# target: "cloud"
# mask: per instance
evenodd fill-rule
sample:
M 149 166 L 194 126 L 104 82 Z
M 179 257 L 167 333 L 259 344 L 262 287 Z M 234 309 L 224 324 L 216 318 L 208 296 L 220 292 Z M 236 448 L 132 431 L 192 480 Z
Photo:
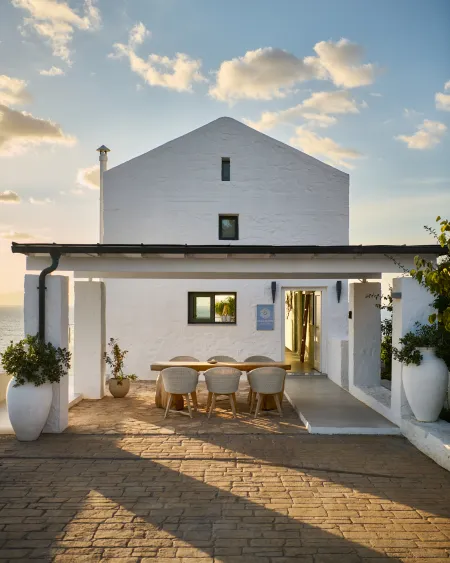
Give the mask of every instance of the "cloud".
M 406 118 L 415 118 L 423 115 L 424 114 L 413 109 L 404 108 L 403 112 L 403 116 Z
M 45 143 L 55 144 L 72 145 L 76 142 L 75 138 L 67 135 L 63 132 L 60 126 L 49 120 L 37 118 L 29 113 L 17 111 L 10 108 L 5 105 L 0 104 L 0 155 L 9 156 L 20 153 L 33 146 Z
M 100 185 L 100 174 L 99 165 L 95 165 L 90 167 L 81 169 L 78 170 L 76 182 L 81 186 L 91 189 L 99 189 Z
M 0 192 L 0 204 L 16 204 L 20 203 L 21 199 L 19 195 L 17 193 L 10 190 L 5 190 L 7 191 Z
M 46 70 L 41 70 L 39 74 L 45 76 L 51 76 L 49 77 L 65 75 L 65 73 L 62 69 L 58 67 L 52 66 L 50 69 Z
M 294 55 L 286 51 L 269 47 L 247 52 L 244 56 L 222 62 L 217 73 L 215 85 L 210 88 L 209 92 L 212 97 L 222 101 L 238 99 L 257 99 L 268 100 L 283 97 L 297 83 L 315 78 L 315 69 Z
M 422 124 L 418 126 L 417 130 L 412 136 L 402 135 L 397 135 L 394 139 L 404 141 L 410 149 L 416 149 L 420 150 L 429 149 L 440 143 L 448 128 L 442 123 L 425 119 Z
M 200 71 L 202 62 L 191 58 L 186 53 L 178 53 L 172 58 L 155 54 L 149 54 L 146 60 L 140 57 L 136 53 L 136 48 L 143 43 L 146 37 L 150 35 L 149 31 L 145 27 L 141 21 L 130 30 L 128 44 L 116 43 L 113 46 L 114 52 L 109 55 L 110 58 L 128 58 L 131 70 L 143 79 L 149 86 L 158 86 L 178 91 L 192 91 L 192 85 L 196 82 L 202 82 L 206 80 Z
M 307 64 L 314 64 L 318 69 L 318 78 L 324 72 L 331 81 L 337 86 L 348 88 L 358 87 L 371 84 L 374 82 L 377 71 L 376 65 L 372 64 L 361 64 L 364 54 L 364 50 L 362 46 L 350 42 L 348 39 L 342 38 L 336 43 L 329 41 L 323 41 L 316 44 L 314 48 L 318 58 L 306 58 Z
M 29 203 L 33 204 L 34 205 L 46 205 L 54 202 L 49 198 L 41 199 L 36 199 L 32 197 L 29 198 Z
M 437 110 L 450 111 L 450 94 L 445 94 L 441 92 L 437 92 L 435 95 L 435 102 Z M 450 90 L 450 80 L 444 84 L 444 90 L 446 91 Z
M 4 238 L 3 239 L 16 241 L 17 240 L 31 240 L 35 239 L 34 235 L 24 232 L 23 232 L 11 230 L 4 232 L 0 232 L 0 238 Z
M 24 10 L 29 14 L 24 19 L 24 26 L 32 29 L 50 43 L 53 54 L 70 64 L 70 46 L 76 29 L 86 31 L 98 29 L 100 25 L 100 14 L 95 4 L 95 0 L 84 0 L 83 14 L 79 15 L 75 10 L 71 8 L 68 1 L 48 0 L 12 0 L 13 6 Z
M 290 139 L 290 144 L 303 150 L 305 153 L 327 159 L 331 165 L 343 166 L 350 169 L 354 166 L 346 161 L 360 158 L 364 155 L 353 149 L 343 147 L 328 137 L 322 137 L 313 132 L 299 126 L 296 130 L 296 136 Z
M 23 80 L 4 75 L 0 75 L 0 104 L 7 105 L 25 104 L 31 101 L 31 97 L 26 88 L 27 82 Z
M 440 110 L 446 111 L 450 111 L 450 95 L 438 92 L 435 95 L 436 108 Z
M 382 97 L 384 96 L 380 93 L 375 92 L 371 92 L 370 95 L 374 97 Z
M 350 88 L 371 84 L 374 82 L 377 70 L 375 64 L 360 64 L 364 53 L 362 47 L 344 38 L 335 43 L 322 41 L 316 44 L 314 50 L 317 56 L 310 56 L 303 59 L 283 50 L 271 47 L 260 48 L 256 50 L 246 52 L 244 56 L 222 62 L 216 74 L 216 83 L 210 87 L 209 94 L 220 101 L 232 101 L 240 99 L 256 99 L 267 100 L 284 97 L 299 83 L 313 79 L 328 80 L 341 87 Z
M 308 98 L 296 106 L 277 112 L 264 112 L 258 121 L 243 120 L 248 125 L 259 130 L 267 130 L 272 128 L 281 123 L 292 123 L 302 118 L 308 121 L 312 126 L 317 125 L 321 127 L 327 127 L 336 123 L 337 119 L 329 115 L 352 113 L 359 113 L 358 105 L 356 100 L 352 99 L 349 92 L 345 90 L 339 90 L 328 92 L 315 92 Z

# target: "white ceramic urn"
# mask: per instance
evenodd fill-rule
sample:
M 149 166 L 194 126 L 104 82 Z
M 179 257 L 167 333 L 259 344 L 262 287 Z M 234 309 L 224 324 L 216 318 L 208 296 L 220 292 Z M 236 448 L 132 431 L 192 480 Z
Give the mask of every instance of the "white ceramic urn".
M 39 386 L 29 383 L 15 387 L 14 386 L 16 380 L 13 377 L 8 384 L 7 393 L 7 408 L 10 421 L 18 440 L 23 441 L 32 441 L 37 439 L 43 430 L 49 414 L 52 400 L 52 383 L 46 383 Z
M 441 359 L 435 356 L 433 348 L 418 348 L 423 358 L 419 366 L 411 365 L 403 367 L 403 382 L 405 393 L 412 411 L 417 420 L 423 422 L 433 422 L 437 420 L 444 404 L 448 387 L 448 370 L 445 362 Z

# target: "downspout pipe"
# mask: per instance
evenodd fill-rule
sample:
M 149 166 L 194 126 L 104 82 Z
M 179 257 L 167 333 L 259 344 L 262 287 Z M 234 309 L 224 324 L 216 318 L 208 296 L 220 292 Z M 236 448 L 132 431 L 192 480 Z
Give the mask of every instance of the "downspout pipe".
M 51 253 L 52 263 L 51 265 L 42 270 L 39 276 L 39 317 L 38 321 L 39 325 L 39 339 L 45 343 L 45 318 L 46 288 L 45 283 L 47 275 L 53 272 L 58 268 L 60 257 L 60 252 L 55 252 Z

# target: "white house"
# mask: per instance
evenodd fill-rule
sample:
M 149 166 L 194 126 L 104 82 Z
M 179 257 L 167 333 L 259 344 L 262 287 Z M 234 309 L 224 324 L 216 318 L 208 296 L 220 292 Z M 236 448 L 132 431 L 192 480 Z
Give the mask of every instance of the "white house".
M 127 367 L 141 378 L 151 378 L 150 364 L 187 354 L 204 360 L 214 355 L 228 355 L 240 360 L 260 354 L 292 363 L 295 369 L 319 371 L 391 422 L 393 426 L 366 423 L 366 413 L 361 424 L 318 424 L 303 414 L 311 433 L 366 433 L 401 432 L 435 460 L 450 469 L 448 423 L 423 424 L 414 420 L 405 393 L 402 364 L 393 359 L 391 391 L 380 385 L 380 311 L 366 295 L 381 293 L 380 281 L 382 274 L 413 268 L 415 255 L 432 261 L 445 252 L 439 245 L 401 245 L 349 246 L 349 176 L 230 118 L 222 118 L 106 172 L 108 148 L 100 146 L 101 179 L 100 244 L 12 243 L 12 252 L 26 255 L 24 325 L 26 334 L 36 334 L 58 346 L 67 347 L 69 319 L 69 273 L 75 279 L 74 392 L 85 399 L 101 399 L 105 392 L 104 338 L 114 336 L 130 351 Z M 412 278 L 400 277 L 393 280 L 393 346 L 418 322 L 425 323 L 432 311 L 430 294 Z M 53 384 L 53 399 L 45 431 L 62 432 L 68 424 L 68 376 Z M 297 385 L 302 381 L 325 382 L 331 397 L 344 393 L 344 406 L 329 401 L 327 409 L 319 409 L 311 396 L 306 397 L 319 417 L 332 406 L 336 422 L 347 409 L 347 394 L 324 378 L 291 378 Z
M 206 245 L 349 245 L 349 175 L 230 118 L 223 117 L 103 173 L 101 192 L 102 228 L 101 242 L 108 244 L 132 243 Z M 313 279 L 223 279 L 219 273 L 211 279 L 162 279 L 106 280 L 107 337 L 117 337 L 123 346 L 129 350 L 128 367 L 141 378 L 153 377 L 148 368 L 152 361 L 169 359 L 180 354 L 205 359 L 217 354 L 226 355 L 242 360 L 251 355 L 264 354 L 278 360 L 285 359 L 285 349 L 295 369 L 314 369 L 326 373 L 331 369 L 330 353 L 334 345 L 347 339 L 348 290 L 347 280 Z M 272 287 L 275 291 L 273 330 L 257 330 L 257 305 L 273 304 Z M 336 281 L 340 287 L 340 299 L 338 303 Z M 105 166 L 106 151 L 100 155 Z M 299 364 L 299 355 L 304 356 L 304 364 Z M 270 307 L 261 314 L 271 315 Z M 229 303 L 221 312 L 224 302 Z

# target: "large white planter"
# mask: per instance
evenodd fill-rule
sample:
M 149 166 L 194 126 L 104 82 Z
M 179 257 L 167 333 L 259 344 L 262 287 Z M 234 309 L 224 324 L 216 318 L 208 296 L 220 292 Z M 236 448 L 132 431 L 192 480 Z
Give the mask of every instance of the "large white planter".
M 418 348 L 423 358 L 419 366 L 411 365 L 403 367 L 403 382 L 406 396 L 415 417 L 418 421 L 425 422 L 433 422 L 437 420 L 445 401 L 448 385 L 448 370 L 445 362 L 441 359 L 436 357 L 432 348 Z
M 51 383 L 47 383 L 40 386 L 36 386 L 32 383 L 28 383 L 22 386 L 14 387 L 15 380 L 14 378 L 8 383 L 7 394 L 7 408 L 10 421 L 18 440 L 23 441 L 32 441 L 37 439 L 41 433 L 47 420 L 49 413 L 52 400 L 52 387 Z

